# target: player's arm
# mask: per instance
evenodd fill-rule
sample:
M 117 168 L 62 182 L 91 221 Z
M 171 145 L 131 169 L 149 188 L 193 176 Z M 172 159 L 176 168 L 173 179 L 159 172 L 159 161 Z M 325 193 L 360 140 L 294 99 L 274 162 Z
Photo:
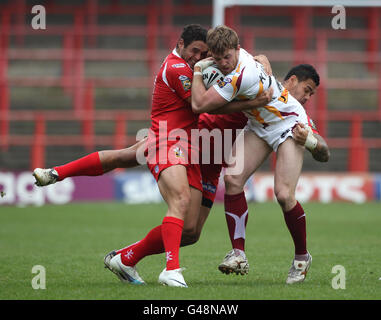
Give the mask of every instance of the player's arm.
M 317 146 L 315 149 L 311 150 L 311 153 L 314 159 L 320 162 L 326 162 L 328 161 L 330 156 L 330 152 L 327 144 L 323 137 L 316 133 L 313 133 L 314 137 L 318 140 L 317 145 Z
M 314 159 L 320 162 L 326 162 L 329 160 L 330 154 L 329 148 L 326 142 L 323 137 L 316 133 L 313 133 L 311 128 L 304 125 L 300 123 L 298 123 L 293 130 L 293 137 L 297 143 L 306 147 L 306 149 L 310 151 Z
M 273 93 L 273 88 L 269 88 L 271 89 L 266 90 L 261 93 L 254 99 L 248 100 L 234 101 L 230 102 L 215 110 L 209 112 L 207 113 L 214 114 L 228 114 L 236 112 L 239 112 L 247 110 L 251 110 L 257 108 L 266 106 L 267 104 L 271 102 Z
M 206 91 L 202 78 L 202 70 L 206 68 L 214 62 L 212 58 L 208 58 L 198 62 L 194 67 L 194 71 L 192 89 L 192 109 L 194 113 L 231 113 L 246 110 L 250 110 L 264 106 L 270 102 L 272 98 L 273 90 L 266 91 L 261 97 L 260 95 L 256 101 L 256 99 L 248 101 L 232 101 L 235 93 L 227 95 L 231 97 L 230 99 L 226 98 L 226 94 L 221 94 L 216 86 L 213 86 Z
M 228 103 L 229 101 L 226 100 L 212 87 L 207 90 L 204 85 L 201 72 L 199 74 L 195 73 L 193 78 L 192 89 L 192 100 L 191 98 L 192 110 L 193 112 L 198 114 L 208 112 L 212 112 L 217 109 L 218 109 Z
M 214 59 L 210 58 L 205 59 L 200 61 L 195 64 L 193 77 L 191 98 L 192 109 L 194 113 L 199 113 L 210 112 L 215 110 L 230 102 L 225 99 L 212 87 L 207 90 L 204 85 L 202 77 L 202 70 L 213 64 Z

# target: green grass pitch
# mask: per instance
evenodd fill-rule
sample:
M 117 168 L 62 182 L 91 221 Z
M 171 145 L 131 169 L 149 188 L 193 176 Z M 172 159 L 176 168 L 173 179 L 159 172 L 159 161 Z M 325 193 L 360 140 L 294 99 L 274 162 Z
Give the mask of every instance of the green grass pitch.
M 120 203 L 94 203 L 59 206 L 27 207 L 0 207 L 0 299 L 75 300 L 112 299 L 145 300 L 210 299 L 261 300 L 306 299 L 310 300 L 381 299 L 381 206 L 378 202 L 360 205 L 345 203 L 322 204 L 312 203 L 304 204 L 307 217 L 308 247 L 313 257 L 312 266 L 304 283 L 286 286 L 285 281 L 293 256 L 293 245 L 278 205 L 274 203 L 250 204 L 246 241 L 246 250 L 250 265 L 250 272 L 247 276 L 225 275 L 216 268 L 230 248 L 226 224 L 222 205 L 214 205 L 198 243 L 181 249 L 180 265 L 187 268 L 183 273 L 188 285 L 188 289 L 163 287 L 156 281 L 165 264 L 164 254 L 147 257 L 138 264 L 139 274 L 147 281 L 147 286 L 137 286 L 121 283 L 114 274 L 103 267 L 103 257 L 109 251 L 123 247 L 142 238 L 153 227 L 160 224 L 166 209 L 165 204 L 139 205 L 127 205 Z M 42 265 L 46 271 L 46 289 L 33 290 L 31 281 L 37 274 L 31 273 L 34 265 Z M 331 271 L 336 264 L 345 267 L 345 289 L 333 289 L 332 280 L 337 274 Z

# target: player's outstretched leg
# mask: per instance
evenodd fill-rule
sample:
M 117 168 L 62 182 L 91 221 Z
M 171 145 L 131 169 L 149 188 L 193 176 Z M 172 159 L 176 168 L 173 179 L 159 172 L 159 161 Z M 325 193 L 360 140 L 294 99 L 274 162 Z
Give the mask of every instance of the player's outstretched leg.
M 67 164 L 46 169 L 37 168 L 33 171 L 33 175 L 36 180 L 35 184 L 38 186 L 44 186 L 55 183 L 58 181 L 61 181 L 68 177 L 77 176 L 95 176 L 102 175 L 104 172 L 100 158 L 99 152 L 94 152 L 90 154 L 81 158 L 68 163 Z
M 36 168 L 33 173 L 36 180 L 35 184 L 38 186 L 44 186 L 61 181 L 68 177 L 79 176 L 98 176 L 108 172 L 117 168 L 130 168 L 138 166 L 139 164 L 137 160 L 137 154 L 140 148 L 145 148 L 146 143 L 146 139 L 142 139 L 135 144 L 127 148 L 118 150 L 106 150 L 92 153 L 76 160 L 70 162 L 66 164 L 46 169 Z

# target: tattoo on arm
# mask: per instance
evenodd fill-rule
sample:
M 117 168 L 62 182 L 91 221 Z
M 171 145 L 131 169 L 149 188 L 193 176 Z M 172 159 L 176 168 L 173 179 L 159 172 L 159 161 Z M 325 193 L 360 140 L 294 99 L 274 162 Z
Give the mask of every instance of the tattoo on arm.
M 316 161 L 322 162 L 326 162 L 328 161 L 330 156 L 330 152 L 327 144 L 323 138 L 319 135 L 318 134 L 314 134 L 318 141 L 318 143 L 315 149 L 311 151 L 311 153 L 313 157 Z

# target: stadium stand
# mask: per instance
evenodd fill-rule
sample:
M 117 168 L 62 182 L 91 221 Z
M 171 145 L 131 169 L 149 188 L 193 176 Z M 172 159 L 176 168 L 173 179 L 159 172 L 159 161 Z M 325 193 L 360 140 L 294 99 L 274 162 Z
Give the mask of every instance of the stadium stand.
M 207 27 L 211 26 L 212 1 L 147 0 L 139 1 L 98 0 L 64 1 L 8 0 L 0 3 L 0 169 L 20 170 L 51 166 L 69 161 L 96 149 L 121 148 L 135 142 L 135 132 L 141 128 L 148 128 L 151 93 L 154 76 L 169 48 L 173 47 L 183 26 L 189 23 L 199 23 Z M 305 170 L 381 172 L 381 130 L 380 22 L 381 10 L 372 8 L 347 8 L 347 30 L 335 30 L 331 28 L 331 8 L 245 7 L 234 6 L 226 10 L 226 24 L 237 30 L 244 48 L 252 52 L 266 54 L 272 63 L 275 75 L 282 76 L 295 63 L 312 63 L 321 75 L 321 84 L 316 94 L 307 105 L 307 111 L 316 123 L 321 134 L 326 137 L 331 149 L 331 161 L 323 165 L 316 163 L 306 154 Z M 44 5 L 47 13 L 46 30 L 35 30 L 31 27 L 32 7 L 37 4 Z M 274 164 L 272 160 L 262 170 L 267 170 Z

